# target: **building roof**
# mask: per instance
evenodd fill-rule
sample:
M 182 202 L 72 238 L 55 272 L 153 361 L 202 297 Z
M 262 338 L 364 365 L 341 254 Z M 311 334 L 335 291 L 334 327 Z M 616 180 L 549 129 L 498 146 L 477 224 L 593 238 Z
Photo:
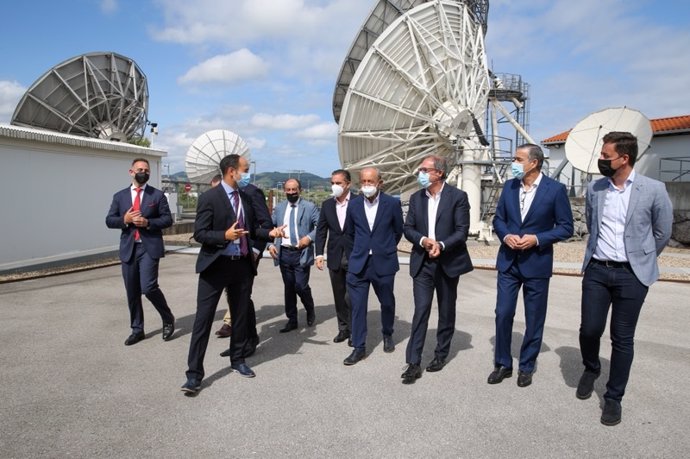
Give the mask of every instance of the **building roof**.
M 690 115 L 684 115 L 672 117 L 654 119 L 650 120 L 652 126 L 653 136 L 680 134 L 690 133 Z M 570 130 L 568 130 L 543 140 L 541 143 L 546 146 L 551 145 L 556 145 L 565 143 Z

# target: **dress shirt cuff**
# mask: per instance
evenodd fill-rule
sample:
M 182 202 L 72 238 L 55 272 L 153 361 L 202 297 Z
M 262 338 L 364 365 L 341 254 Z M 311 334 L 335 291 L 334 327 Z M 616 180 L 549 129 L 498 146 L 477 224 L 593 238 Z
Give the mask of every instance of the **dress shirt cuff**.
M 252 252 L 256 255 L 260 255 L 261 253 L 261 251 L 256 248 L 252 248 Z
M 424 239 L 426 239 L 426 237 L 422 236 L 419 241 L 419 245 L 422 247 L 424 247 L 423 244 Z
M 319 258 L 323 259 L 324 257 L 324 255 L 316 255 L 315 259 L 319 259 Z
M 439 244 L 441 248 L 441 251 L 444 251 L 445 250 L 445 246 L 444 242 L 440 241 L 439 240 Z

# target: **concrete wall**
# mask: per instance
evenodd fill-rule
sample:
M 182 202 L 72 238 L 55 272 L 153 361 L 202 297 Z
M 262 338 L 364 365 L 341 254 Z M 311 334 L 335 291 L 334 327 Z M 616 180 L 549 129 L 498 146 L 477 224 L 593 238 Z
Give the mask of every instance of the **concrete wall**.
M 3 191 L 0 203 L 2 238 L 0 242 L 0 272 L 30 269 L 35 266 L 72 261 L 80 258 L 105 254 L 118 248 L 120 231 L 106 228 L 105 219 L 114 193 L 130 184 L 129 170 L 132 160 L 137 157 L 145 157 L 150 161 L 152 186 L 160 187 L 161 158 L 167 154 L 163 151 L 103 140 L 92 139 L 12 126 L 0 126 L 0 183 Z

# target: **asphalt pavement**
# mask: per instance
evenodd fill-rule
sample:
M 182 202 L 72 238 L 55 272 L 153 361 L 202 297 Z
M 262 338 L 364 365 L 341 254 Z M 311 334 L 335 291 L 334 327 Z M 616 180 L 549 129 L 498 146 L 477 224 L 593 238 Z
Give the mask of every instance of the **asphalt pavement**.
M 543 344 L 532 386 L 517 388 L 515 376 L 495 386 L 485 383 L 492 368 L 496 271 L 479 269 L 460 278 L 456 329 L 448 365 L 439 373 L 425 373 L 413 386 L 400 384 L 412 316 L 412 283 L 405 264 L 396 277 L 395 353 L 382 352 L 379 306 L 372 291 L 368 319 L 367 359 L 349 368 L 341 363 L 351 350 L 345 343 L 332 343 L 337 327 L 328 274 L 312 268 L 311 284 L 316 304 L 317 325 L 306 328 L 305 311 L 300 307 L 300 328 L 288 334 L 277 333 L 284 324 L 281 275 L 268 259 L 261 262 L 253 293 L 261 342 L 256 354 L 247 360 L 258 376 L 249 380 L 229 371 L 229 359 L 218 357 L 230 341 L 212 336 L 205 359 L 206 376 L 199 396 L 190 399 L 181 393 L 194 314 L 197 277 L 194 273 L 195 255 L 188 249 L 166 255 L 161 264 L 160 284 L 178 320 L 173 341 L 162 342 L 160 318 L 145 299 L 146 340 L 128 348 L 122 344 L 129 333 L 126 300 L 119 265 L 0 285 L 0 358 L 3 370 L 0 411 L 0 456 L 4 458 L 67 457 L 449 457 L 608 457 L 686 457 L 690 448 L 689 424 L 690 338 L 689 283 L 659 282 L 651 287 L 637 328 L 635 361 L 623 406 L 623 423 L 611 428 L 599 423 L 606 376 L 597 379 L 594 396 L 584 402 L 575 398 L 575 388 L 582 370 L 578 345 L 580 277 L 555 275 L 551 282 L 549 308 Z M 424 352 L 423 367 L 433 358 L 437 315 L 434 307 Z M 520 305 L 513 332 L 513 355 L 517 356 L 525 325 Z M 610 343 L 605 334 L 601 350 L 604 375 L 608 374 Z M 225 306 L 220 304 L 213 329 L 220 327 Z

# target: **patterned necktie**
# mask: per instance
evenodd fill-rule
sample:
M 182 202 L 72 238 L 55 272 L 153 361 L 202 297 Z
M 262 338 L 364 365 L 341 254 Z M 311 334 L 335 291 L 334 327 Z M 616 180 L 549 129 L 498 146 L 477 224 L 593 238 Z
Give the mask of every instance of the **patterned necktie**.
M 295 218 L 296 206 L 293 204 L 290 211 L 289 218 L 290 241 L 290 245 L 296 248 L 298 244 L 297 239 L 297 231 L 295 223 Z
M 240 211 L 239 195 L 239 191 L 233 191 L 233 204 L 235 212 L 238 217 L 237 222 L 237 228 L 242 229 L 246 229 L 244 219 L 243 212 Z M 246 236 L 241 236 L 240 241 L 240 252 L 241 256 L 246 256 L 248 253 L 248 245 Z
M 141 206 L 141 194 L 142 188 L 135 188 L 136 194 L 136 196 L 133 203 L 133 210 L 135 211 L 139 211 Z M 135 231 L 134 235 L 135 241 L 139 241 L 140 240 L 140 236 L 138 228 Z

